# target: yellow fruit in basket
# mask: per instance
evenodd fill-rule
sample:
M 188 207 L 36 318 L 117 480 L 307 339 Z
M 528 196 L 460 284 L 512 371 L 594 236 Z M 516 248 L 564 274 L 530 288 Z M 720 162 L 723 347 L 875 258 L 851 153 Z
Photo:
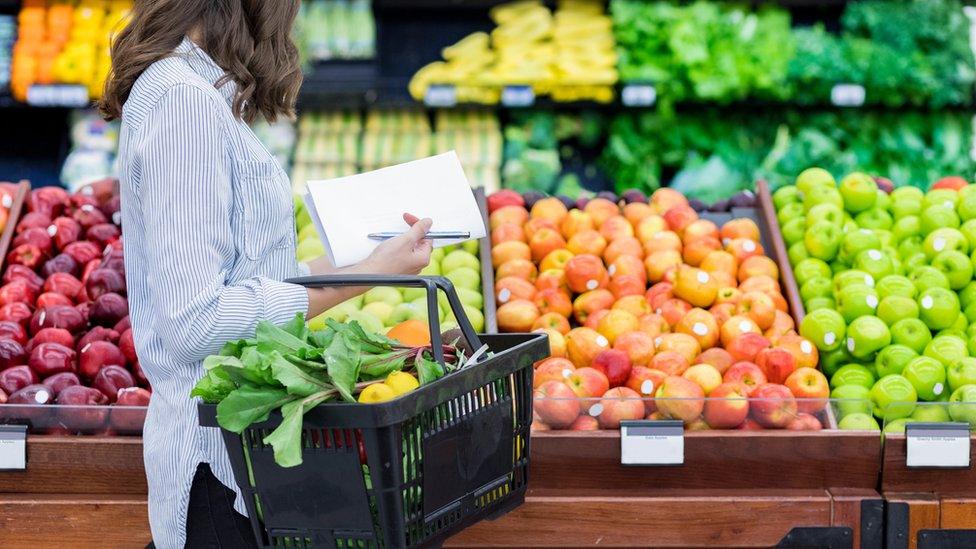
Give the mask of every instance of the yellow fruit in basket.
M 368 386 L 360 393 L 358 401 L 361 403 L 379 403 L 388 401 L 394 399 L 398 394 L 392 387 L 383 383 L 375 383 Z
M 384 383 L 391 388 L 397 396 L 407 393 L 416 389 L 420 386 L 419 381 L 410 373 L 399 371 L 395 371 L 388 375 Z

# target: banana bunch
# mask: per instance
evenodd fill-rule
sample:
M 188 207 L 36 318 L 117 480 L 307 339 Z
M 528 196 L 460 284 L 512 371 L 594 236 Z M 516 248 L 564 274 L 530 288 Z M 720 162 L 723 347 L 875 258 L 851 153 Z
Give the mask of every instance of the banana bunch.
M 557 100 L 592 100 L 608 102 L 613 99 L 613 84 L 617 82 L 615 45 L 611 20 L 605 14 L 601 0 L 563 0 L 554 14 L 538 0 L 521 0 L 492 8 L 489 16 L 497 26 L 489 34 L 477 32 L 442 50 L 443 61 L 433 62 L 419 70 L 410 82 L 409 91 L 414 99 L 422 102 L 429 87 L 434 84 L 449 84 L 455 87 L 458 102 L 494 104 L 500 100 L 501 90 L 506 85 L 527 85 L 532 87 L 536 96 L 551 95 Z

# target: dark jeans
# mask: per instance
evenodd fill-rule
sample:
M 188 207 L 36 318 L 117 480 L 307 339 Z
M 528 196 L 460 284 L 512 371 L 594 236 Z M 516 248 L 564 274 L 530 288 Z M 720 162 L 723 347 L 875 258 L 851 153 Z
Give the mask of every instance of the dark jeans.
M 233 507 L 235 496 L 234 492 L 222 484 L 213 474 L 208 464 L 200 463 L 197 468 L 191 488 L 186 525 L 186 549 L 256 548 L 257 546 L 249 520 L 235 511 Z M 147 549 L 156 549 L 151 542 Z

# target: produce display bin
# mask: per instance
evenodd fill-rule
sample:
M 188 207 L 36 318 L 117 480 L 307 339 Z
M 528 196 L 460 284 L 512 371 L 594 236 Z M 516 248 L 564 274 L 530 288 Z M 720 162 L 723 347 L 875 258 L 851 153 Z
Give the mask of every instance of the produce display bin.
M 476 336 L 449 281 L 441 277 L 328 276 L 303 278 L 292 281 L 310 287 L 343 286 L 398 286 L 426 288 L 434 358 L 443 363 L 436 300 L 437 289 L 445 292 L 471 350 L 487 345 L 491 355 L 395 400 L 379 404 L 327 403 L 306 413 L 303 428 L 303 464 L 287 469 L 274 463 L 272 448 L 261 440 L 282 421 L 279 413 L 238 433 L 223 432 L 237 481 L 243 493 L 256 537 L 263 546 L 412 547 L 437 543 L 482 519 L 507 512 L 522 503 L 528 480 L 529 452 L 529 427 L 532 420 L 532 364 L 545 355 L 547 344 L 545 335 Z M 200 404 L 200 423 L 208 427 L 216 427 L 216 406 Z
M 6 224 L 0 236 L 0 266 L 0 270 L 4 267 L 7 253 L 9 249 L 14 236 L 16 225 L 24 208 L 24 204 L 30 191 L 31 186 L 29 181 L 24 180 L 17 183 L 17 190 L 10 205 Z
M 491 260 L 491 240 L 488 219 L 487 201 L 484 188 L 478 187 L 473 190 L 482 217 L 485 223 L 486 237 L 479 240 L 479 257 L 481 265 L 482 292 L 483 296 L 484 329 L 486 333 L 493 334 L 498 332 L 496 315 L 497 305 L 495 297 L 494 272 Z

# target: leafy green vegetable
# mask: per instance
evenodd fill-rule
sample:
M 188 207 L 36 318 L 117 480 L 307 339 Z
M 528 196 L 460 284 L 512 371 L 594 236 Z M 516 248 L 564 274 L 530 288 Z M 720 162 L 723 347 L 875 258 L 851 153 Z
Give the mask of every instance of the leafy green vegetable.
M 243 385 L 228 394 L 217 406 L 217 416 L 218 422 L 222 427 L 238 434 L 253 423 L 267 420 L 270 412 L 297 398 L 283 390 L 265 387 L 258 387 L 250 385 Z

